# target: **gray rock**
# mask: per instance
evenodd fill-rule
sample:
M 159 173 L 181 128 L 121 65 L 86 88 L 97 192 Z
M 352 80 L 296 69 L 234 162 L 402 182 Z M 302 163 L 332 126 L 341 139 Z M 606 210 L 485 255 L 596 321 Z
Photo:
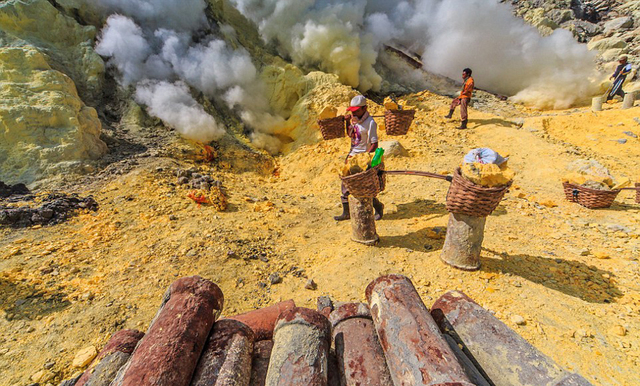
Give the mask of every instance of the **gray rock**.
M 571 10 L 567 9 L 553 9 L 547 13 L 547 17 L 553 22 L 558 25 L 573 19 L 574 18 L 573 13 Z
M 305 289 L 311 290 L 315 290 L 317 289 L 317 285 L 314 281 L 313 279 L 309 279 L 305 285 Z
M 620 17 L 607 21 L 604 25 L 604 33 L 606 34 L 619 31 L 621 29 L 628 29 L 633 27 L 634 23 L 632 17 L 628 16 Z
M 379 143 L 379 147 L 384 148 L 384 157 L 401 156 L 407 156 L 408 154 L 407 150 L 396 140 L 390 140 L 388 141 L 382 141 Z
M 622 39 L 616 37 L 606 38 L 596 40 L 591 40 L 587 45 L 588 50 L 596 50 L 602 52 L 610 49 L 617 48 L 624 48 L 627 46 L 626 42 Z
M 282 281 L 282 279 L 280 275 L 276 272 L 276 273 L 271 273 L 268 279 L 269 281 L 272 285 L 281 283 Z
M 603 30 L 599 25 L 587 21 L 581 20 L 574 20 L 567 23 L 565 28 L 571 31 L 576 35 L 583 37 L 583 38 L 596 36 L 598 34 Z
M 627 139 L 626 139 L 622 138 L 624 139 L 618 139 L 617 142 L 621 144 L 625 144 L 627 141 Z
M 638 136 L 634 133 L 630 131 L 624 131 L 623 133 L 628 136 L 632 137 L 633 138 L 638 138 Z

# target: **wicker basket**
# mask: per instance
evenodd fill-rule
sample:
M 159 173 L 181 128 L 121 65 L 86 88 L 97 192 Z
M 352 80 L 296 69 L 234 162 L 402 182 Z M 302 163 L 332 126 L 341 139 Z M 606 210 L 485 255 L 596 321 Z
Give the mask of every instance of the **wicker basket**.
M 383 191 L 386 184 L 386 178 L 381 171 L 385 169 L 383 164 L 380 164 L 375 167 L 359 173 L 343 177 L 343 176 L 340 177 L 350 194 L 357 198 L 369 198 L 377 196 L 379 192 Z
M 640 183 L 636 183 L 635 185 L 636 189 L 636 194 L 635 201 L 636 203 L 640 203 Z
M 473 183 L 465 179 L 461 174 L 460 167 L 455 172 L 446 197 L 446 208 L 450 213 L 461 214 L 477 217 L 485 217 L 491 214 L 499 204 L 511 183 L 500 187 L 484 187 Z
M 590 209 L 602 208 L 606 208 L 610 207 L 620 191 L 619 189 L 607 191 L 608 190 L 598 190 L 589 188 L 579 185 L 563 182 L 563 186 L 566 198 L 569 202 L 575 202 Z
M 388 135 L 406 135 L 415 115 L 415 110 L 386 110 L 384 119 L 385 123 L 385 130 Z
M 338 117 L 325 119 L 317 121 L 324 140 L 327 140 L 344 137 L 345 136 L 346 122 L 343 115 Z

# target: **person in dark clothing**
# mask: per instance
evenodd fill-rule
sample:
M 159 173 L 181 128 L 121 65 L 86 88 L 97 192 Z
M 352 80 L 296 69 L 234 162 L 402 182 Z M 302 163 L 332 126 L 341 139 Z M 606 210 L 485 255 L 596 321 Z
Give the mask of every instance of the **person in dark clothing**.
M 625 94 L 622 87 L 627 75 L 631 72 L 632 68 L 631 64 L 627 62 L 627 56 L 621 56 L 619 60 L 619 64 L 616 69 L 614 74 L 609 78 L 613 80 L 613 84 L 607 96 L 606 100 L 608 101 L 612 99 L 617 95 L 624 99 Z

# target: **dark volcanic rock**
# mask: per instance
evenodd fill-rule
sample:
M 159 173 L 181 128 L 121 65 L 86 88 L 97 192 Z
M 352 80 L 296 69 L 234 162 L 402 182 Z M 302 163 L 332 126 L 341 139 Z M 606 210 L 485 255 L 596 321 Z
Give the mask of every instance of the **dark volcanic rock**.
M 22 183 L 14 185 L 8 185 L 1 181 L 0 182 L 0 198 L 6 198 L 15 195 L 23 195 L 31 193 L 27 187 Z
M 8 226 L 17 228 L 38 225 L 56 224 L 62 222 L 73 215 L 76 211 L 84 209 L 94 211 L 98 210 L 98 203 L 90 196 L 83 198 L 76 195 L 56 194 L 49 194 L 42 199 L 42 204 L 36 207 L 30 206 L 16 206 L 16 207 L 0 205 L 0 226 Z

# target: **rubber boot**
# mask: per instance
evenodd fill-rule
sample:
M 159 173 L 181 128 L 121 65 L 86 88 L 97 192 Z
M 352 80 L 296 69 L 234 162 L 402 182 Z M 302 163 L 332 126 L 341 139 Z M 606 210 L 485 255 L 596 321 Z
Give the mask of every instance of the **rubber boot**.
M 382 204 L 377 198 L 373 198 L 373 206 L 375 211 L 375 215 L 374 218 L 376 221 L 380 220 L 383 216 L 384 204 Z
M 339 221 L 349 220 L 350 218 L 349 203 L 342 203 L 343 211 L 343 213 L 342 214 L 338 216 L 334 216 L 334 220 Z
M 450 109 L 450 110 L 448 114 L 444 116 L 444 118 L 451 119 L 453 115 L 454 111 L 454 109 Z
M 467 121 L 466 119 L 461 121 L 461 125 L 458 127 L 456 128 L 462 130 L 464 129 L 467 129 Z

